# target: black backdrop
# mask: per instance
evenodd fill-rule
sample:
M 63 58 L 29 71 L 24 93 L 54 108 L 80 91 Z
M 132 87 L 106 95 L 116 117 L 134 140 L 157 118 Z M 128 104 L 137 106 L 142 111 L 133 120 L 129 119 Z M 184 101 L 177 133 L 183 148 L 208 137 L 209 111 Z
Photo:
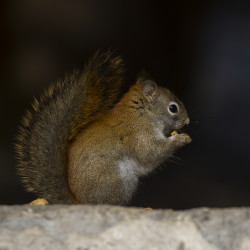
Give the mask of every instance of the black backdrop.
M 240 1 L 155 1 L 109 0 L 105 1 L 89 0 L 82 1 L 76 0 L 58 0 L 48 1 L 17 0 L 2 3 L 1 28 L 1 59 L 0 112 L 1 116 L 0 129 L 0 204 L 21 204 L 29 202 L 34 197 L 23 190 L 15 171 L 15 160 L 12 146 L 19 122 L 24 111 L 29 105 L 33 96 L 38 94 L 53 81 L 60 79 L 74 68 L 81 68 L 88 57 L 98 48 L 113 48 L 125 58 L 129 79 L 134 79 L 137 72 L 144 68 L 161 85 L 169 88 L 183 100 L 187 107 L 192 121 L 189 127 L 189 132 L 193 138 L 193 143 L 179 151 L 174 159 L 148 177 L 143 179 L 131 205 L 158 208 L 184 209 L 202 206 L 220 207 L 250 205 L 249 157 L 250 135 L 250 95 L 250 5 Z

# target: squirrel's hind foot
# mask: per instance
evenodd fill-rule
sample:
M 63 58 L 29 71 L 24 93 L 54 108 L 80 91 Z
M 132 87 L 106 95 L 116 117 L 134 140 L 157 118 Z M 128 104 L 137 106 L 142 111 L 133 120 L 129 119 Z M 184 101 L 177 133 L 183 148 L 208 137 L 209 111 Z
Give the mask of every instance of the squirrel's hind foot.
M 50 203 L 46 200 L 41 198 L 34 200 L 33 201 L 28 204 L 30 205 L 47 205 Z

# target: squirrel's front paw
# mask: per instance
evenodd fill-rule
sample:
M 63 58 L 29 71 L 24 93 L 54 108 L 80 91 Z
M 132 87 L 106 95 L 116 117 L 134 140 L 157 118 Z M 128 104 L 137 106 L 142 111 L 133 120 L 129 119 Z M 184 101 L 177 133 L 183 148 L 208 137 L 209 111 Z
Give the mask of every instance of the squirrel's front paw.
M 184 143 L 187 144 L 191 143 L 192 141 L 191 137 L 187 134 L 183 133 L 185 134 L 181 134 L 183 138 Z
M 173 134 L 171 137 L 177 142 L 181 145 L 183 145 L 191 143 L 192 139 L 191 138 L 188 134 L 183 133 L 181 134 Z

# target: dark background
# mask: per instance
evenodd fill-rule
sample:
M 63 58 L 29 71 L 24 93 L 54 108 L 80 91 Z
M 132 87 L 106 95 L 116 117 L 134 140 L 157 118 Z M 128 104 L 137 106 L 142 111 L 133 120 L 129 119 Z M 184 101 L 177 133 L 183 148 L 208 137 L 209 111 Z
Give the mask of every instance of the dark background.
M 20 204 L 28 202 L 35 197 L 23 190 L 15 171 L 15 159 L 12 145 L 16 134 L 18 125 L 24 110 L 28 108 L 33 96 L 38 94 L 52 82 L 62 78 L 68 72 L 75 68 L 81 68 L 89 56 L 99 48 L 113 48 L 125 58 L 129 77 L 133 79 L 136 73 L 144 68 L 161 85 L 169 88 L 183 100 L 189 112 L 192 121 L 189 127 L 189 132 L 193 139 L 193 143 L 180 150 L 174 159 L 151 175 L 143 179 L 131 205 L 158 208 L 184 209 L 203 206 L 218 207 L 241 206 L 250 205 L 250 166 L 249 161 L 250 129 L 250 5 L 242 1 L 183 1 L 156 1 L 110 0 L 106 1 L 86 0 L 46 0 L 42 1 L 26 0 L 2 2 L 0 47 L 1 51 L 0 98 L 0 204 Z

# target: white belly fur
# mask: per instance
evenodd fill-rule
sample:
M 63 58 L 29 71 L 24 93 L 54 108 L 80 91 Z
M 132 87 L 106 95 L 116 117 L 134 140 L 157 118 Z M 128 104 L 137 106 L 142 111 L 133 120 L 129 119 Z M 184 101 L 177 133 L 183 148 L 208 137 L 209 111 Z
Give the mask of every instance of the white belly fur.
M 125 158 L 121 160 L 118 162 L 118 165 L 119 173 L 123 181 L 125 190 L 126 190 L 126 198 L 127 202 L 129 200 L 136 189 L 138 182 L 138 180 L 139 176 L 144 175 L 146 171 L 146 169 L 142 166 L 135 160 L 131 158 L 127 157 L 123 157 Z

